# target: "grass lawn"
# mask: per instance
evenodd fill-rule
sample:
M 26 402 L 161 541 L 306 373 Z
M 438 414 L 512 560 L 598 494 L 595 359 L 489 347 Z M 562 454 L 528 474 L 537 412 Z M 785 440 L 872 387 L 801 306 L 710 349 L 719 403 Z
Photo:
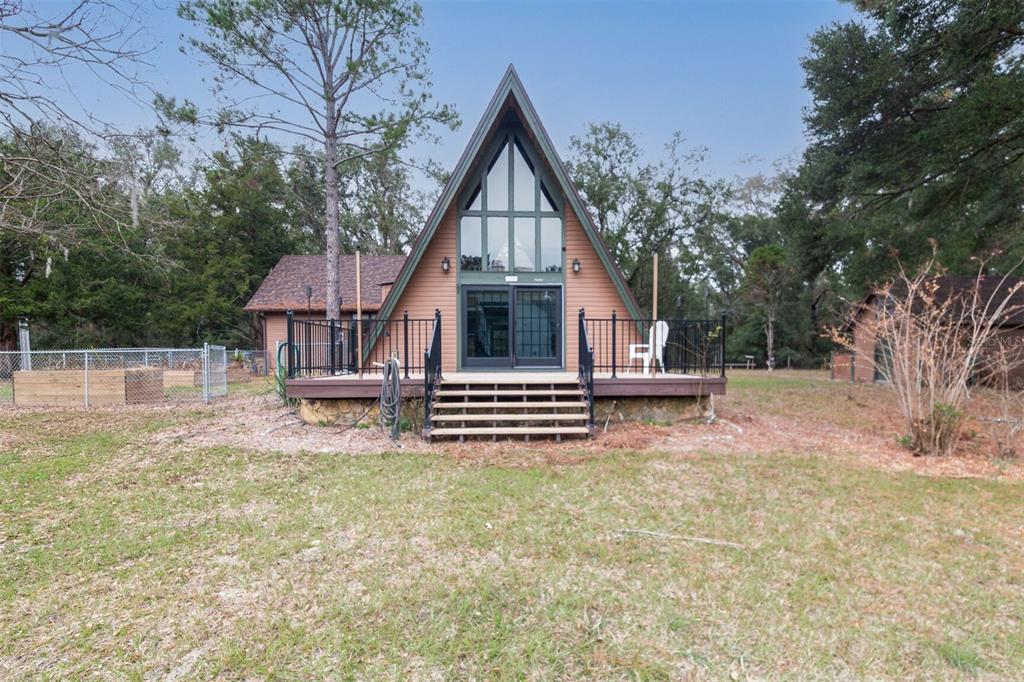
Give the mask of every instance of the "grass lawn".
M 202 428 L 208 410 L 184 409 L 116 412 L 0 412 L 0 677 L 214 678 L 712 678 L 1011 678 L 1024 672 L 1024 484 L 1012 481 L 931 477 L 864 467 L 851 458 L 782 453 L 582 451 L 572 464 L 540 464 L 524 449 L 522 465 L 481 464 L 442 454 L 337 455 L 153 445 L 155 431 L 186 421 Z M 814 386 L 797 379 L 739 378 L 729 387 L 734 399 L 769 411 L 783 393 L 815 410 Z M 698 536 L 742 544 L 742 548 L 686 541 L 679 536 Z M 622 533 L 631 528 L 667 535 Z

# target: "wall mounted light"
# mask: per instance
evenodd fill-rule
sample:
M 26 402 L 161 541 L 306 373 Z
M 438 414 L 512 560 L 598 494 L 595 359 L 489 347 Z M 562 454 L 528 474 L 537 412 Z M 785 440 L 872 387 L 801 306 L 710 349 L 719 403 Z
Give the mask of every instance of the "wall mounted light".
M 581 266 L 580 262 L 578 258 L 574 258 L 572 262 L 572 271 L 577 274 L 580 272 Z
M 441 268 L 444 273 L 448 273 L 450 270 L 450 261 L 448 257 L 444 256 L 441 262 Z

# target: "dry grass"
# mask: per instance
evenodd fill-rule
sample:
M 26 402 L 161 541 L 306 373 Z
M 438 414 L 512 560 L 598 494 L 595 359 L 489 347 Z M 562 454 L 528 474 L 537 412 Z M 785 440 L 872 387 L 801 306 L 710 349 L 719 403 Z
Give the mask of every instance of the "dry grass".
M 726 423 L 677 427 L 636 426 L 594 442 L 523 448 L 500 444 L 434 447 L 423 453 L 349 455 L 276 450 L 278 432 L 259 420 L 219 440 L 201 438 L 240 413 L 274 409 L 249 396 L 211 409 L 38 412 L 0 411 L 0 677 L 199 678 L 623 678 L 655 679 L 1019 677 L 1024 665 L 1024 485 L 1017 481 L 918 475 L 867 456 L 879 444 L 911 470 L 921 460 L 900 452 L 886 426 L 868 419 L 875 387 L 849 387 L 810 379 L 737 375 L 719 409 Z M 744 544 L 744 550 L 620 532 L 625 528 L 712 538 Z M 334 430 L 303 426 L 296 437 L 342 437 Z M 254 433 L 263 434 L 262 447 L 229 444 Z

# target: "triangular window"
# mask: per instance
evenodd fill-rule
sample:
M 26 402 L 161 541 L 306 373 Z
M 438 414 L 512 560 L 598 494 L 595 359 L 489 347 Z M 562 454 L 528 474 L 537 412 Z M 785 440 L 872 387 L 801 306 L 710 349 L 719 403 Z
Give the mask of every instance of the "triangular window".
M 472 193 L 463 210 L 478 211 L 482 210 L 482 200 L 481 185 L 478 184 Z
M 533 168 L 518 139 L 515 139 L 513 173 L 514 207 L 515 211 L 534 211 L 536 207 L 535 199 L 536 195 L 535 180 Z
M 508 164 L 507 144 L 503 144 L 501 149 L 491 162 L 487 175 L 487 193 L 486 202 L 488 211 L 506 211 L 509 205 Z
M 540 210 L 546 212 L 557 212 L 557 208 L 555 208 L 555 204 L 544 182 L 540 181 L 540 187 L 541 193 Z

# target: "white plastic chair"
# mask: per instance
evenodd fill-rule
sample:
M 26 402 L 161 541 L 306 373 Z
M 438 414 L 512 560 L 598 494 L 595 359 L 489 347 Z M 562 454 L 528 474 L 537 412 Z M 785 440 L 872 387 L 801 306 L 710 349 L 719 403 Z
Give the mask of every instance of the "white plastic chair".
M 660 366 L 662 371 L 666 372 L 663 359 L 669 333 L 669 326 L 665 321 L 660 320 L 655 322 L 650 329 L 648 343 L 628 344 L 628 371 L 631 372 L 635 360 L 641 360 L 643 364 L 643 375 L 649 375 L 652 357 Z

